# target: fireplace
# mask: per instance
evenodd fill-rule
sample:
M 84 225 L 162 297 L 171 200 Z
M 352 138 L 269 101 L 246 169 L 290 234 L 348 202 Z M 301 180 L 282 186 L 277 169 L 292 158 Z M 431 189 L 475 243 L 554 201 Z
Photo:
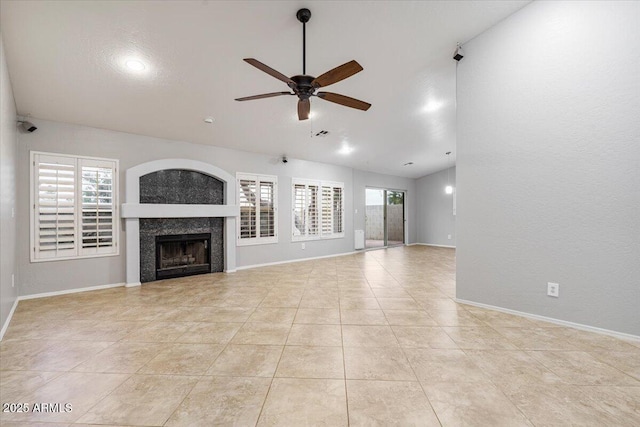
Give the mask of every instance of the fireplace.
M 156 236 L 156 280 L 206 273 L 211 272 L 210 254 L 211 238 L 211 234 L 182 234 L 180 235 L 168 235 Z
M 236 219 L 239 215 L 239 208 L 236 204 L 236 178 L 224 170 L 203 162 L 187 159 L 161 159 L 141 164 L 128 169 L 126 173 L 126 201 L 121 208 L 121 217 L 125 219 L 126 245 L 126 263 L 127 286 L 138 286 L 146 282 L 151 282 L 163 276 L 173 267 L 177 267 L 177 255 L 167 256 L 173 261 L 158 264 L 156 237 L 207 233 L 210 239 L 207 243 L 208 259 L 203 264 L 209 264 L 209 272 L 235 272 Z M 201 267 L 193 254 L 187 255 L 185 263 L 175 270 L 184 269 L 189 275 L 194 267 Z M 175 246 L 164 251 L 176 251 Z

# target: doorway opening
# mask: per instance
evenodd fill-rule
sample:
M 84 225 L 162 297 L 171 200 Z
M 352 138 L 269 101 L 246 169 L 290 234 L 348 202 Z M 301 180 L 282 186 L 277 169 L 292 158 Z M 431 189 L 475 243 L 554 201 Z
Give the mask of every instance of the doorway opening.
M 365 200 L 365 249 L 381 248 L 402 245 L 405 243 L 405 211 L 404 206 L 405 192 L 400 190 L 381 189 L 373 188 L 367 188 Z

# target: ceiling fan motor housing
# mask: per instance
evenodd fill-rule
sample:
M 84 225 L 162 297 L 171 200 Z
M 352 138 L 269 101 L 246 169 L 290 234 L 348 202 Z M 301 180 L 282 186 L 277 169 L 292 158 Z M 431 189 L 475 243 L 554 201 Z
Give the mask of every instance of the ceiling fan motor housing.
M 315 78 L 311 76 L 305 75 L 297 75 L 290 78 L 295 82 L 295 86 L 292 85 L 290 86 L 295 93 L 301 99 L 308 99 L 312 96 L 316 89 L 317 88 L 311 84 Z

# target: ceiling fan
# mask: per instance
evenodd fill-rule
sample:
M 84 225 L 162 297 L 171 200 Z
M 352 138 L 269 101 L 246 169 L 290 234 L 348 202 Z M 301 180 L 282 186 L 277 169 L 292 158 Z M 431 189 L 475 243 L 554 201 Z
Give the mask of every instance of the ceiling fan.
M 245 101 L 287 95 L 297 95 L 299 99 L 297 108 L 299 121 L 309 119 L 310 107 L 310 98 L 313 96 L 345 106 L 365 111 L 370 108 L 371 104 L 343 95 L 330 92 L 320 91 L 316 93 L 317 89 L 331 85 L 347 78 L 363 70 L 362 66 L 353 60 L 337 67 L 317 77 L 306 75 L 306 23 L 310 20 L 311 14 L 309 9 L 304 8 L 297 11 L 296 17 L 303 25 L 303 75 L 295 75 L 290 78 L 253 58 L 244 58 L 246 62 L 266 73 L 286 83 L 293 92 L 285 91 L 238 98 L 235 101 Z

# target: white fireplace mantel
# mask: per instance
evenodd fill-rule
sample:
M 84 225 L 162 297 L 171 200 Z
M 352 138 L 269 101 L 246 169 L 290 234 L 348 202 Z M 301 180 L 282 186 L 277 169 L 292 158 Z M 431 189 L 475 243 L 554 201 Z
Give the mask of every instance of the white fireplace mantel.
M 207 217 L 237 217 L 239 214 L 239 207 L 235 205 L 209 205 L 187 204 L 134 204 L 124 203 L 121 207 L 121 216 L 126 219 L 131 218 L 184 218 Z
M 200 217 L 224 217 L 225 221 L 224 234 L 224 272 L 236 272 L 236 256 L 235 252 L 236 232 L 236 219 L 239 215 L 239 208 L 236 203 L 236 182 L 235 177 L 223 170 L 207 163 L 186 159 L 165 159 L 145 163 L 131 168 L 126 171 L 126 202 L 121 205 L 121 216 L 125 219 L 126 237 L 126 286 L 140 286 L 140 247 L 139 218 L 177 218 Z M 154 172 L 169 169 L 178 169 L 196 171 L 213 177 L 223 182 L 224 190 L 224 205 L 156 204 L 140 204 L 139 183 L 140 177 Z

